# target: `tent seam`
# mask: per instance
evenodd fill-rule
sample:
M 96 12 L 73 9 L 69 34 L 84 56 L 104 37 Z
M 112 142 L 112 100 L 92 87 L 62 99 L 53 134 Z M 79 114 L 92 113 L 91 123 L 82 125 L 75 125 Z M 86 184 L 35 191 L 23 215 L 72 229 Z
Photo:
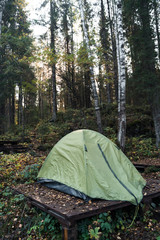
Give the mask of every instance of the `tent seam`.
M 123 187 L 135 198 L 136 202 L 137 206 L 138 204 L 138 202 L 136 196 L 129 190 L 131 189 L 127 189 L 129 188 L 119 179 L 114 171 L 110 165 L 104 153 L 101 148 L 100 144 L 99 143 L 97 144 L 99 149 L 100 150 L 102 155 L 110 170 L 114 176 Z

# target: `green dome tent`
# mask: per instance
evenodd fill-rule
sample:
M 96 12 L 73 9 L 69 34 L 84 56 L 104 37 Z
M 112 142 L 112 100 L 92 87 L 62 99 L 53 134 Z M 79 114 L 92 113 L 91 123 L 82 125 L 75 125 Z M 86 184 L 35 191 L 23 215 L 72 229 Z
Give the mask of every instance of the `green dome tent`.
M 85 129 L 71 132 L 61 139 L 53 148 L 47 157 L 38 175 L 38 182 L 39 182 L 49 187 L 84 199 L 91 198 L 96 198 L 108 200 L 117 200 L 128 201 L 136 205 L 141 201 L 143 196 L 142 191 L 146 183 L 145 181 L 133 165 L 118 147 L 111 141 L 100 133 L 90 130 L 83 130 Z

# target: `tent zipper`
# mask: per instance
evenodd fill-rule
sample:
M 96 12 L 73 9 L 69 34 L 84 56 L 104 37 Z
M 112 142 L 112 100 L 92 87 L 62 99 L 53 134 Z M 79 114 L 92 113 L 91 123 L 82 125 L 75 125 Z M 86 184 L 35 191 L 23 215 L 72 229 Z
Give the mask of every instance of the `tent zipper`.
M 101 148 L 100 144 L 97 144 L 99 148 L 99 149 L 101 152 L 103 157 L 109 168 L 114 176 L 123 187 L 134 197 L 137 205 L 138 205 L 138 202 L 136 197 L 128 188 L 117 176 L 113 169 L 111 167 L 104 153 Z

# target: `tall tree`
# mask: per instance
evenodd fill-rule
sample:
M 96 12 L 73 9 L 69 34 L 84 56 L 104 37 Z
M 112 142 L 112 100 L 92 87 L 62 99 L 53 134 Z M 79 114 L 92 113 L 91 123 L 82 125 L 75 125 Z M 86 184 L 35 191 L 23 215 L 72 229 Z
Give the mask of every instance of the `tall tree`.
M 113 66 L 113 70 L 114 82 L 115 96 L 117 103 L 118 101 L 118 75 L 117 60 L 116 47 L 116 43 L 114 31 L 114 23 L 115 25 L 114 21 L 113 16 L 111 16 L 111 5 L 112 1 L 107 0 L 108 16 L 109 23 L 110 29 L 111 38 L 112 50 Z M 114 15 L 114 11 L 112 14 L 113 15 Z M 113 12 L 113 9 L 112 10 Z
M 158 5 L 159 7 L 159 2 L 157 0 L 153 0 L 154 15 L 155 23 L 156 33 L 157 39 L 158 51 L 159 63 L 160 61 L 160 40 L 159 25 L 159 15 L 160 13 L 157 11 L 159 10 Z
M 57 99 L 56 82 L 56 60 L 55 54 L 56 56 L 55 45 L 55 41 L 56 25 L 57 14 L 56 11 L 56 4 L 55 0 L 50 0 L 50 11 L 51 25 L 51 29 L 50 27 L 51 33 L 51 49 L 53 56 L 52 67 L 51 65 L 52 71 L 52 75 L 53 91 L 53 108 L 52 117 L 52 121 L 56 121 L 57 115 Z
M 111 101 L 111 70 L 110 63 L 111 61 L 110 50 L 109 33 L 107 27 L 107 18 L 106 20 L 104 5 L 103 0 L 101 0 L 101 8 L 100 25 L 100 37 L 101 43 L 103 54 L 104 60 L 105 60 L 106 78 L 106 83 L 107 101 L 109 103 L 111 103 L 112 99 Z
M 102 132 L 102 127 L 101 116 L 100 111 L 99 102 L 96 86 L 94 77 L 94 73 L 93 66 L 90 66 L 90 74 L 92 87 L 94 103 L 95 107 L 96 115 L 97 119 L 97 123 L 99 132 L 103 133 Z M 86 46 L 88 50 L 88 55 L 90 59 L 91 57 L 91 51 L 89 42 L 89 38 L 88 33 L 86 27 L 84 14 L 82 0 L 78 0 L 79 6 L 81 17 L 82 25 L 84 36 L 84 41 L 85 39 Z
M 117 0 L 115 1 L 116 5 L 116 33 L 117 53 L 118 73 L 118 142 L 122 150 L 124 150 L 125 146 L 126 128 L 126 74 L 125 67 L 126 69 L 125 60 L 125 55 L 124 42 L 123 27 L 122 8 L 122 2 L 121 0 Z
M 19 102 L 19 114 L 17 114 L 19 118 L 19 124 L 22 124 L 22 120 L 24 115 L 22 116 L 23 105 L 22 102 L 23 97 L 21 93 L 23 93 L 24 85 L 25 80 L 30 81 L 28 76 L 32 71 L 29 66 L 30 62 L 29 58 L 31 58 L 32 54 L 32 38 L 28 35 L 31 33 L 29 29 L 29 22 L 27 21 L 26 12 L 24 11 L 25 5 L 25 1 L 14 0 L 10 0 L 6 5 L 3 16 L 3 25 L 1 39 L 1 44 L 2 44 L 0 64 L 1 69 L 0 82 L 0 90 L 4 89 L 0 97 L 0 112 L 2 116 L 6 119 L 7 124 L 5 124 L 5 129 L 14 123 L 15 115 L 15 87 L 18 86 L 20 95 Z M 9 111 L 6 111 L 5 106 L 8 106 Z M 3 118 L 0 123 L 3 125 Z
M 159 146 L 160 133 L 159 124 L 159 105 L 160 107 L 159 101 L 158 92 L 160 84 L 159 77 L 159 71 L 156 67 L 156 63 L 155 42 L 154 32 L 152 24 L 151 19 L 153 19 L 153 13 L 154 7 L 151 0 L 133 0 L 127 1 L 125 0 L 124 3 L 125 23 L 128 41 L 130 45 L 132 62 L 132 74 L 129 80 L 129 84 L 132 89 L 132 94 L 134 94 L 133 101 L 134 104 L 150 104 L 153 115 L 155 129 L 156 135 L 156 145 Z

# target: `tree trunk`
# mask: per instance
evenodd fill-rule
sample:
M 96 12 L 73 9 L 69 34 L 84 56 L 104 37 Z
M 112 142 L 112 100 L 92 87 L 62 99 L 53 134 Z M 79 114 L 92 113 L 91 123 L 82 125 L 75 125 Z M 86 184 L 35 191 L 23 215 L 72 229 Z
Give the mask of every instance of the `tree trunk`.
M 72 88 L 73 97 L 72 100 L 72 106 L 75 110 L 77 107 L 77 100 L 74 93 L 76 92 L 75 85 L 75 71 L 74 56 L 74 41 L 73 36 L 74 38 L 73 22 L 73 18 L 72 5 L 70 8 L 71 15 L 70 13 L 71 30 L 71 48 L 72 60 L 73 58 L 71 65 L 71 72 Z
M 91 100 L 90 95 L 91 97 L 90 81 L 90 70 L 86 69 L 84 72 L 84 97 L 85 101 L 84 99 L 84 104 L 86 108 L 90 108 L 91 106 Z
M 22 110 L 23 112 L 22 105 L 22 85 L 20 81 L 19 86 L 19 96 L 18 111 L 18 125 L 20 125 L 21 127 L 22 123 Z
M 125 57 L 124 42 L 123 29 L 122 10 L 122 5 L 121 0 L 117 0 L 116 3 L 116 33 L 117 53 L 118 73 L 118 142 L 122 150 L 124 150 L 125 146 L 126 130 L 126 83 L 125 64 Z
M 19 119 L 18 117 L 19 121 L 18 122 L 19 126 L 23 127 L 22 128 L 22 140 L 24 137 L 24 118 L 23 103 L 23 98 L 22 83 L 22 79 L 20 79 L 19 88 Z
M 113 29 L 113 20 L 111 19 L 111 15 L 110 4 L 109 0 L 107 0 L 108 11 L 109 23 L 111 35 L 112 49 L 113 65 L 114 79 L 115 95 L 116 100 L 118 103 L 118 74 L 117 61 L 116 48 L 116 44 L 115 35 Z
M 96 114 L 98 129 L 98 131 L 102 133 L 102 129 L 101 116 L 100 111 L 99 102 L 96 86 L 94 78 L 94 71 L 92 66 L 90 66 L 90 71 L 91 83 L 93 95 L 94 102 Z M 91 54 L 89 42 L 89 38 L 88 33 L 86 27 L 84 13 L 82 4 L 82 0 L 78 0 L 80 10 L 82 26 L 84 35 L 84 39 L 86 44 L 86 46 L 88 50 L 88 57 L 91 58 Z
M 111 81 L 110 72 L 111 72 L 110 65 L 110 58 L 109 54 L 110 46 L 108 30 L 106 27 L 106 21 L 104 5 L 103 0 L 101 0 L 101 20 L 100 35 L 101 45 L 103 49 L 103 55 L 105 62 L 105 67 L 107 79 L 109 80 L 107 84 L 106 82 L 106 89 L 107 99 L 107 103 L 111 103 L 111 86 L 110 79 Z
M 154 6 L 154 12 L 155 22 L 156 32 L 157 38 L 158 52 L 159 62 L 160 60 L 160 41 L 159 26 L 159 22 L 157 8 L 157 3 L 158 5 L 157 0 L 154 0 L 153 4 Z
M 55 7 L 55 0 L 50 0 L 50 10 L 51 26 L 51 49 L 53 53 L 55 59 L 55 32 L 56 24 L 55 9 L 56 5 Z M 53 91 L 53 106 L 52 121 L 56 121 L 57 115 L 57 100 L 56 83 L 56 66 L 55 61 L 52 65 L 52 75 Z
M 101 65 L 102 67 L 101 62 L 99 62 L 99 73 L 98 77 L 99 91 L 99 100 L 101 105 L 103 101 L 102 100 L 102 95 L 103 83 L 102 72 Z
M 12 107 L 12 109 L 11 112 L 12 110 L 11 116 L 12 114 L 11 124 L 14 125 L 15 123 L 15 89 L 14 87 L 12 94 L 12 105 L 11 103 Z

